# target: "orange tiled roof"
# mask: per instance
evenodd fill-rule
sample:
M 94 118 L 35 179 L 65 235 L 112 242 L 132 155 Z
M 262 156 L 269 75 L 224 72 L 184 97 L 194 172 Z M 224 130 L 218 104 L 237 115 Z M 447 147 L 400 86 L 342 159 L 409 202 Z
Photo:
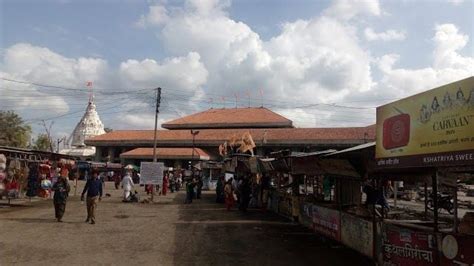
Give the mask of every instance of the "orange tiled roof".
M 365 140 L 370 141 L 375 140 L 375 125 L 365 127 L 325 128 L 277 128 L 255 129 L 201 129 L 195 139 L 196 143 L 200 143 L 219 144 L 229 139 L 233 136 L 240 137 L 248 130 L 258 146 L 264 143 L 282 144 L 301 143 L 346 143 L 352 141 L 360 141 Z M 86 140 L 86 144 L 94 146 L 108 145 L 112 143 L 125 145 L 130 144 L 148 144 L 153 143 L 153 130 L 118 130 Z M 157 135 L 158 143 L 163 144 L 190 144 L 192 141 L 192 136 L 189 130 L 159 130 Z
M 292 121 L 264 107 L 250 108 L 225 108 L 211 109 L 173 120 L 162 124 L 162 128 L 173 129 L 188 129 L 221 128 L 288 128 L 292 127 Z
M 157 148 L 157 157 L 160 159 L 193 159 L 193 148 Z M 153 148 L 137 148 L 130 151 L 122 153 L 120 156 L 122 158 L 141 158 L 139 159 L 153 158 Z M 199 148 L 194 148 L 194 159 L 209 160 L 210 156 L 206 152 Z

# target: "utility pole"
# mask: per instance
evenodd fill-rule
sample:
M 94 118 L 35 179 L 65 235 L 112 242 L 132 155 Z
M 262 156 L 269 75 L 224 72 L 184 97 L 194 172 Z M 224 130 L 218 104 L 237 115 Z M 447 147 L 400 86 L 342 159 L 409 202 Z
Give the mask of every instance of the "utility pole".
M 66 136 L 65 136 L 61 138 L 58 138 L 57 141 L 57 145 L 56 150 L 58 154 L 59 152 L 59 147 L 61 142 L 64 142 L 65 144 L 66 140 Z M 64 149 L 64 145 L 63 143 L 63 147 Z
M 52 139 L 51 134 L 51 129 L 54 123 L 54 121 L 52 121 L 48 127 L 45 121 L 46 120 L 42 120 L 42 123 L 46 133 L 48 140 L 50 151 L 52 153 L 54 152 Z
M 157 90 L 156 99 L 155 119 L 154 128 L 154 137 L 153 162 L 157 162 L 157 155 L 156 151 L 157 141 L 157 126 L 159 110 L 161 99 L 161 88 L 159 87 L 155 90 Z
M 159 110 L 161 99 L 161 89 L 159 86 L 156 90 L 156 104 L 155 115 L 154 132 L 154 136 L 153 155 L 153 162 L 156 163 L 157 161 L 157 154 L 156 150 L 157 146 L 157 127 Z M 154 199 L 154 197 L 155 187 L 156 186 L 152 185 L 151 198 L 152 203 Z

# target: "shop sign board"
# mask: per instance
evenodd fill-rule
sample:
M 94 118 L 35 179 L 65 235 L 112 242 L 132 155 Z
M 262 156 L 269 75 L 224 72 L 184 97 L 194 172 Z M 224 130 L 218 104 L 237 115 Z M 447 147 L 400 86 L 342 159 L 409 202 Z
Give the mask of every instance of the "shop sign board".
M 341 217 L 341 239 L 342 243 L 355 250 L 369 257 L 373 257 L 373 223 L 370 221 L 342 212 Z
M 160 162 L 141 162 L 140 171 L 140 184 L 145 184 L 160 185 L 163 183 L 163 179 L 164 163 Z
M 437 245 L 436 235 L 429 232 L 418 231 L 393 225 L 385 224 L 383 226 L 382 239 L 382 243 L 383 265 L 392 265 L 409 266 L 414 265 L 418 266 L 427 265 L 438 265 L 438 257 L 439 257 Z
M 381 106 L 377 108 L 376 141 L 376 152 L 377 166 L 381 168 L 414 167 L 449 166 L 474 164 L 474 76 L 466 79 L 449 84 L 397 101 Z
M 340 215 L 339 211 L 314 205 L 313 206 L 312 211 L 314 231 L 315 231 L 335 240 L 340 241 Z
M 473 250 L 474 244 L 474 235 L 453 235 L 449 234 L 447 235 L 443 235 L 441 241 L 441 249 L 442 253 L 441 258 L 441 265 L 474 265 L 474 254 Z

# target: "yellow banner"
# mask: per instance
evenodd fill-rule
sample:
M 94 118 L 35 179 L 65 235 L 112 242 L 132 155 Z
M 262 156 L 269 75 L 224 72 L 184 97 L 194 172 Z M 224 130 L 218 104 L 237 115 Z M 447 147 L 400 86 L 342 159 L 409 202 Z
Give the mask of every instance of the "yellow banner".
M 377 108 L 376 143 L 376 159 L 407 156 L 474 150 L 474 76 L 469 78 L 452 83 L 400 100 Z

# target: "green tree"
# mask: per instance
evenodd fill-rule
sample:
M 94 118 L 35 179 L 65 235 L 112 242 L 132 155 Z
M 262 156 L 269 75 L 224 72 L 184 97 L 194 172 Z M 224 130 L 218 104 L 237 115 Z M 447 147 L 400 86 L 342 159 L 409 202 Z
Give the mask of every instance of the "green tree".
M 26 148 L 29 142 L 31 134 L 31 129 L 30 125 L 26 124 L 20 116 L 13 111 L 0 111 L 0 146 L 8 146 L 22 148 Z
M 36 139 L 34 143 L 33 149 L 37 150 L 46 151 L 50 151 L 52 146 L 54 151 L 54 143 L 51 142 L 47 134 L 39 134 Z
M 111 128 L 106 127 L 105 129 L 104 127 L 104 131 L 107 133 L 111 132 L 114 130 Z

